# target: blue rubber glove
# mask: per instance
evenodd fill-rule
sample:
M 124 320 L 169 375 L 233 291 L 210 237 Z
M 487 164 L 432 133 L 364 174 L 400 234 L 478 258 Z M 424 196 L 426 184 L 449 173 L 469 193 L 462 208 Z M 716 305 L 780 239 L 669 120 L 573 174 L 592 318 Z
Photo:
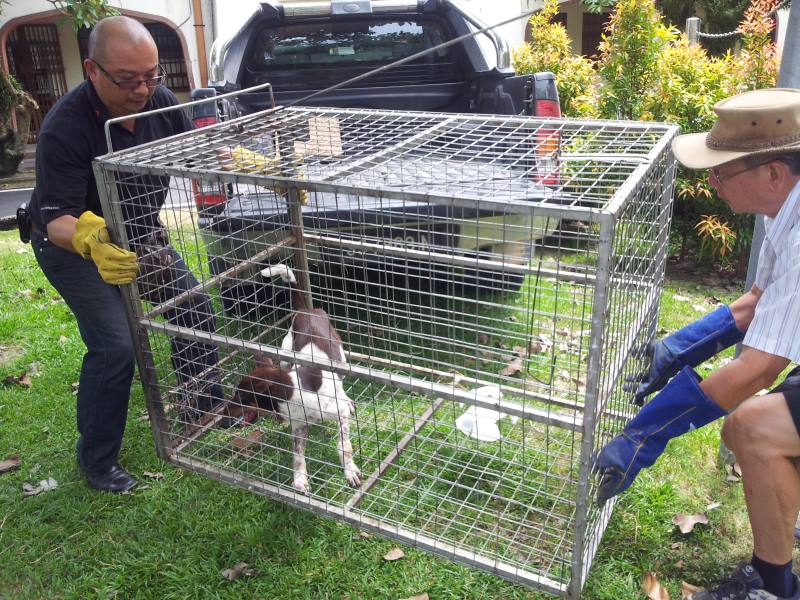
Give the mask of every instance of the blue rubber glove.
M 651 342 L 645 352 L 651 357 L 651 366 L 636 389 L 634 401 L 641 406 L 645 397 L 659 390 L 679 371 L 686 366 L 694 367 L 725 349 L 741 341 L 745 335 L 737 328 L 730 309 L 726 304 L 707 315 L 660 340 Z
M 661 454 L 670 440 L 692 430 L 703 426 L 727 414 L 699 388 L 700 377 L 688 366 L 682 369 L 625 427 L 622 431 L 597 454 L 594 461 L 594 468 L 600 478 L 596 501 L 601 506 L 610 498 L 622 492 L 630 486 L 641 469 L 651 466 Z

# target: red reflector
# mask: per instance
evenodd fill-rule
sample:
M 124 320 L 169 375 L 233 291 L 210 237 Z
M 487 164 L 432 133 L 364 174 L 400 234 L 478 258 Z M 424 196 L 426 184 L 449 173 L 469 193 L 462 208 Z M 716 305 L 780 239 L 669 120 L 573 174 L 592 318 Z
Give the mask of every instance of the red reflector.
M 220 193 L 213 194 L 203 193 L 197 193 L 195 196 L 196 205 L 199 210 L 211 206 L 218 206 L 226 203 L 227 199 L 225 195 Z
M 558 102 L 554 100 L 535 100 L 535 115 L 542 117 L 560 117 L 561 115 L 560 107 Z
M 217 122 L 216 117 L 211 116 L 209 117 L 198 117 L 193 120 L 195 127 L 204 127 L 216 124 Z
M 199 185 L 197 181 L 192 181 L 196 206 L 198 210 L 214 206 L 224 205 L 227 201 L 227 197 L 222 188 L 215 185 L 210 186 L 204 185 Z

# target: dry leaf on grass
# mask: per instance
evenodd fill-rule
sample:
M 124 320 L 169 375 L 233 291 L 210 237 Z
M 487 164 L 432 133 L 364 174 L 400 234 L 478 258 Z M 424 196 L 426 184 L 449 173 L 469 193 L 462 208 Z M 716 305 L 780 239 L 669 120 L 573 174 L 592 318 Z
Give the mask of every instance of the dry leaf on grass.
M 384 555 L 383 559 L 387 561 L 395 561 L 400 559 L 404 557 L 405 555 L 402 549 L 396 547 L 391 550 Z
M 235 581 L 240 575 L 251 576 L 257 575 L 253 568 L 252 570 L 246 562 L 241 562 L 228 569 L 223 570 L 221 573 L 224 578 L 230 581 Z
M 681 533 L 686 534 L 691 533 L 696 523 L 704 524 L 708 524 L 708 519 L 705 513 L 700 513 L 693 515 L 687 515 L 682 513 L 678 513 L 673 517 L 672 522 L 680 528 Z
M 400 600 L 429 600 L 429 596 L 426 592 L 421 594 L 417 595 L 403 599 Z
M 523 360 L 521 357 L 517 357 L 512 360 L 500 371 L 500 375 L 507 376 L 513 376 L 519 374 L 523 369 Z
M 660 583 L 653 572 L 645 572 L 643 579 L 643 588 L 648 600 L 670 600 L 670 597 L 667 591 Z
M 741 476 L 741 469 L 737 462 L 732 465 L 726 463 L 725 468 L 727 474 L 726 478 L 726 482 L 731 483 L 739 483 Z
M 63 345 L 64 344 L 68 341 L 68 338 L 66 336 L 62 335 L 59 338 L 59 343 Z
M 547 350 L 548 346 L 542 341 L 533 340 L 529 343 L 528 350 L 529 354 L 538 354 L 543 353 Z
M 36 290 L 32 290 L 28 289 L 22 290 L 16 293 L 15 296 L 20 297 L 25 297 L 31 299 L 39 299 L 44 293 L 44 288 L 37 288 Z
M 40 493 L 52 490 L 58 488 L 58 483 L 54 478 L 49 478 L 46 480 L 42 480 L 35 486 L 25 482 L 22 487 L 23 491 L 22 496 L 26 497 L 38 495 Z
M 21 461 L 19 455 L 12 455 L 0 462 L 0 474 L 10 472 L 19 469 Z
M 706 508 L 706 511 L 710 511 L 720 507 L 722 506 L 722 502 L 713 502 L 709 504 L 708 504 Z
M 3 379 L 3 383 L 7 385 L 18 385 L 26 388 L 30 388 L 32 384 L 30 377 L 27 372 L 23 372 L 19 375 L 11 375 L 7 376 Z
M 263 436 L 262 430 L 253 430 L 243 437 L 234 437 L 231 441 L 231 445 L 235 448 L 243 452 L 254 452 L 257 446 L 261 443 Z
M 686 598 L 690 595 L 705 590 L 705 587 L 695 586 L 684 581 L 681 581 L 681 595 L 682 599 Z
M 143 471 L 143 476 L 158 480 L 162 480 L 164 477 L 163 473 L 159 472 L 157 472 Z

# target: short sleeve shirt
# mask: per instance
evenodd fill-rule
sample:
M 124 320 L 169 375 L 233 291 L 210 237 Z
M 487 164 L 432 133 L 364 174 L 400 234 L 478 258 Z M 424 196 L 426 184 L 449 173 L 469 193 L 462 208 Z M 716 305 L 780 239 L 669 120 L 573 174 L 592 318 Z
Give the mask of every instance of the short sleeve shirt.
M 85 81 L 61 98 L 47 114 L 37 140 L 36 161 L 36 186 L 32 194 L 30 209 L 34 225 L 41 231 L 46 231 L 47 224 L 64 214 L 78 217 L 86 210 L 99 215 L 103 213 L 92 167 L 92 160 L 108 152 L 105 134 L 105 122 L 111 118 L 90 81 Z M 158 226 L 157 216 L 167 192 L 168 180 L 162 177 L 139 176 L 126 178 L 118 184 L 129 239 L 133 244 L 146 231 Z M 183 110 L 176 110 L 137 119 L 133 133 L 117 123 L 110 128 L 113 150 L 120 150 L 187 131 L 193 127 Z M 162 86 L 157 86 L 143 111 L 179 104 L 173 93 Z
M 759 258 L 755 283 L 763 292 L 756 306 L 754 318 L 743 341 L 744 345 L 800 363 L 800 182 L 793 189 L 774 219 L 766 219 L 766 234 Z

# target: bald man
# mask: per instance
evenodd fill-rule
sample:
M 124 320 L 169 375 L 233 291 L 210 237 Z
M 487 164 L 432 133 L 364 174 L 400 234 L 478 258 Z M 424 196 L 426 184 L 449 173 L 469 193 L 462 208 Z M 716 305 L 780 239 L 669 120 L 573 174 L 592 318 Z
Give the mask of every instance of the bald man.
M 83 62 L 88 79 L 65 95 L 48 113 L 38 138 L 36 158 L 36 185 L 31 198 L 32 244 L 39 266 L 73 312 L 87 350 L 81 369 L 77 402 L 77 462 L 91 488 L 113 492 L 125 492 L 136 486 L 136 479 L 119 465 L 119 454 L 125 428 L 135 355 L 119 286 L 133 282 L 139 270 L 135 250 L 155 238 L 166 242 L 167 237 L 157 217 L 167 192 L 168 178 L 141 176 L 127 179 L 119 188 L 130 251 L 110 242 L 92 169 L 92 159 L 107 152 L 104 125 L 110 119 L 177 104 L 175 96 L 163 86 L 164 72 L 159 64 L 157 47 L 148 30 L 139 22 L 121 15 L 100 20 L 89 37 L 89 57 Z M 172 360 L 177 379 L 197 386 L 196 375 L 210 372 L 191 405 L 206 410 L 220 397 L 215 368 L 216 348 L 172 338 Z M 187 131 L 193 127 L 183 111 L 179 110 L 124 121 L 111 127 L 112 149 L 119 150 Z M 170 323 L 213 332 L 214 326 L 209 298 L 201 295 L 164 314 Z M 145 293 L 151 302 L 162 302 L 198 284 L 179 255 L 168 245 L 171 281 Z M 140 291 L 147 288 L 140 279 Z

